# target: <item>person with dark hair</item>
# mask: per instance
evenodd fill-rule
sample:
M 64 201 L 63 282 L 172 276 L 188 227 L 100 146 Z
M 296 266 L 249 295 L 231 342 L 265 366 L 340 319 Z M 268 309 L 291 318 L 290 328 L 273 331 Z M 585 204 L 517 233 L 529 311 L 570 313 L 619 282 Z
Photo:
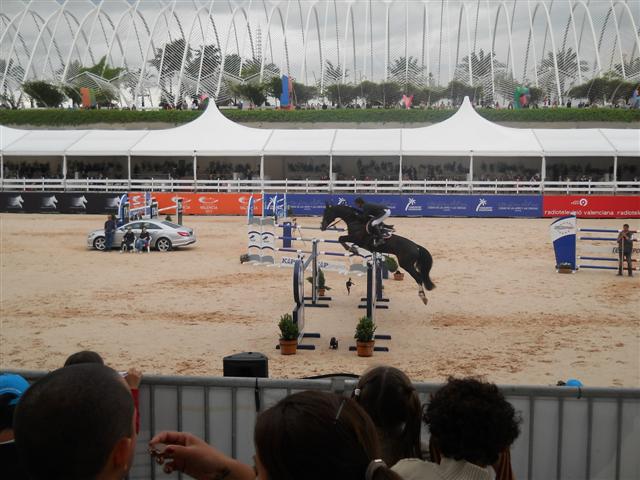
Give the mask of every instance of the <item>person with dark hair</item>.
M 105 237 L 105 247 L 104 251 L 108 252 L 111 250 L 116 229 L 117 225 L 116 224 L 115 215 L 109 214 L 107 220 L 104 225 Z
M 164 472 L 181 471 L 195 478 L 219 478 L 243 480 L 318 480 L 401 480 L 380 457 L 380 449 L 375 427 L 366 412 L 353 400 L 336 394 L 316 391 L 307 391 L 290 395 L 259 415 L 255 426 L 254 439 L 256 451 L 255 470 L 224 455 L 193 435 L 176 432 L 163 432 L 152 439 L 150 443 L 153 453 L 156 445 L 160 443 L 168 445 L 155 453 L 160 464 L 169 459 Z
M 633 244 L 634 240 L 633 235 L 636 231 L 629 230 L 629 224 L 624 224 L 622 229 L 619 233 L 617 243 L 618 241 L 619 262 L 617 275 L 622 276 L 623 274 L 623 267 L 625 258 L 627 263 L 628 276 L 633 276 L 632 256 L 633 250 Z
M 137 369 L 132 367 L 127 371 L 120 372 L 130 390 L 134 402 L 135 412 L 135 419 L 136 433 L 139 433 L 140 427 L 139 400 L 139 388 L 142 378 L 142 373 Z M 71 365 L 91 363 L 104 365 L 105 363 L 101 356 L 96 351 L 84 351 L 76 352 L 68 357 L 63 366 L 66 367 Z
M 124 381 L 117 372 L 103 365 L 88 363 L 68 366 L 51 372 L 32 385 L 22 397 L 15 412 L 14 425 L 15 438 L 18 455 L 31 480 L 79 480 L 94 479 L 121 480 L 127 473 L 132 464 L 136 440 L 133 400 Z
M 100 355 L 97 352 L 84 350 L 86 351 L 76 352 L 68 357 L 64 363 L 64 367 L 77 364 L 91 363 L 95 363 L 104 365 L 104 361 Z
M 139 254 L 145 250 L 149 251 L 151 237 L 145 226 L 143 226 L 139 235 L 135 243 L 136 250 Z
M 16 452 L 16 447 L 14 439 L 13 422 L 15 409 L 21 397 L 29 387 L 29 384 L 22 376 L 14 374 L 0 374 L 0 468 L 3 478 L 12 479 L 26 478 L 25 470 L 19 465 Z
M 435 393 L 424 409 L 423 420 L 430 430 L 432 446 L 443 456 L 439 464 L 413 459 L 403 459 L 392 468 L 406 480 L 426 480 L 447 478 L 451 480 L 466 479 L 489 480 L 493 478 L 493 474 L 486 468 L 497 463 L 502 452 L 506 451 L 519 435 L 519 420 L 513 407 L 504 397 L 495 384 L 483 382 L 472 378 L 458 379 L 450 377 L 447 383 Z
M 381 228 L 385 219 L 389 217 L 392 211 L 387 207 L 383 205 L 379 205 L 366 202 L 362 197 L 357 197 L 355 201 L 356 206 L 360 209 L 365 217 L 372 218 L 369 224 L 371 228 L 370 233 L 374 236 L 373 245 L 375 248 L 384 242 L 383 235 Z M 387 228 L 392 229 L 393 225 L 387 225 Z
M 379 366 L 369 370 L 361 376 L 353 393 L 352 397 L 368 413 L 376 427 L 381 445 L 383 460 L 389 465 L 394 465 L 403 458 L 422 458 L 422 450 L 420 437 L 421 429 L 421 404 L 419 396 L 408 377 L 399 369 L 388 366 Z
M 123 237 L 121 244 L 121 252 L 132 252 L 134 249 L 135 235 L 133 232 L 131 227 L 127 227 L 127 229 Z

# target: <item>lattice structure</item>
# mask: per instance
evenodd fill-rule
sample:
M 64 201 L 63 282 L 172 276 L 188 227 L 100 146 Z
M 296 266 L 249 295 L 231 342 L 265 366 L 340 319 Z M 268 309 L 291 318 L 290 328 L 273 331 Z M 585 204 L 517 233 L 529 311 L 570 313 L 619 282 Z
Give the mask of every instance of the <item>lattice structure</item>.
M 0 93 L 5 103 L 18 104 L 26 102 L 20 85 L 29 80 L 46 80 L 62 86 L 88 84 L 97 89 L 119 90 L 117 98 L 121 106 L 156 106 L 162 102 L 180 104 L 204 95 L 222 101 L 230 97 L 230 88 L 234 83 L 257 82 L 286 73 L 301 83 L 317 86 L 322 95 L 333 85 L 360 85 L 364 81 L 395 83 L 400 93 L 415 94 L 424 102 L 432 92 L 446 92 L 439 97 L 454 99 L 461 85 L 471 88 L 477 101 L 503 103 L 512 100 L 516 86 L 538 87 L 549 102 L 565 103 L 569 89 L 594 77 L 614 77 L 633 82 L 640 82 L 640 3 L 636 0 L 548 0 L 544 1 L 442 0 L 269 1 L 263 0 L 214 1 L 106 0 L 62 2 L 51 0 L 32 1 L 4 0 L 0 3 Z M 119 69 L 117 82 L 94 71 L 89 79 L 83 73 L 104 59 L 106 68 Z

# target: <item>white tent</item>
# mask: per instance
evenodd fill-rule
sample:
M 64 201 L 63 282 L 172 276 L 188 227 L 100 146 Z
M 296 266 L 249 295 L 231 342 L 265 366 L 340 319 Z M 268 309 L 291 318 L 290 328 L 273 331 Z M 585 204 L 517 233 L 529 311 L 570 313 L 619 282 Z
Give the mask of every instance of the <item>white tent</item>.
M 27 130 L 22 130 L 10 128 L 8 127 L 0 126 L 0 152 L 4 151 L 5 147 L 6 147 L 30 132 Z
M 337 129 L 332 151 L 332 154 L 336 156 L 399 156 L 401 153 L 401 129 Z
M 191 156 L 195 153 L 199 156 L 257 156 L 261 154 L 270 135 L 271 130 L 246 127 L 238 124 L 226 118 L 211 101 L 206 111 L 196 119 L 191 122 L 176 128 L 150 131 L 141 141 L 131 148 L 131 155 L 158 156 Z
M 125 156 L 129 155 L 130 149 L 134 146 L 150 133 L 149 131 L 137 130 L 91 130 L 84 136 L 66 150 L 66 155 L 83 156 Z
M 90 132 L 87 130 L 32 130 L 5 147 L 2 150 L 3 155 L 24 156 L 63 156 L 70 147 Z
M 545 156 L 570 156 L 574 157 L 615 156 L 616 152 L 612 145 L 604 136 L 599 129 L 535 129 L 534 132 L 544 151 Z
M 611 144 L 619 156 L 640 156 L 640 130 L 634 129 L 601 129 L 600 131 Z
M 323 129 L 314 130 L 308 129 L 301 130 L 283 129 L 278 129 L 273 131 L 264 149 L 264 155 L 298 155 L 302 156 L 309 155 L 315 156 L 330 155 L 337 130 Z
M 428 155 L 435 156 L 467 156 L 471 154 L 482 156 L 542 156 L 542 150 L 533 133 L 530 129 L 522 129 L 505 127 L 491 122 L 483 118 L 475 110 L 466 96 L 462 105 L 454 115 L 440 123 L 425 127 L 402 130 L 402 155 L 424 156 Z

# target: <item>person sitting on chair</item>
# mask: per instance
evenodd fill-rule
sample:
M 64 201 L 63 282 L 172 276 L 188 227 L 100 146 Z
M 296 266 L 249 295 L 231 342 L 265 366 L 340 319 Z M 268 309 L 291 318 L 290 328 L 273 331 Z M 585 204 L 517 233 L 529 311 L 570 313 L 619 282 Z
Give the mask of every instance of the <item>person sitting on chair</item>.
M 124 252 L 129 252 L 133 251 L 134 246 L 135 236 L 130 226 L 129 228 L 128 226 L 127 230 L 124 235 L 123 238 L 121 245 L 121 251 Z
M 151 238 L 149 233 L 144 226 L 143 226 L 136 242 L 136 249 L 139 253 L 145 249 L 149 252 L 150 242 Z
M 365 202 L 362 197 L 357 197 L 355 203 L 365 216 L 374 218 L 369 224 L 371 228 L 370 233 L 374 235 L 373 246 L 376 247 L 384 243 L 383 234 L 381 227 L 385 219 L 389 217 L 391 213 L 390 209 L 383 205 L 374 204 Z M 393 225 L 387 225 L 388 228 L 393 228 Z

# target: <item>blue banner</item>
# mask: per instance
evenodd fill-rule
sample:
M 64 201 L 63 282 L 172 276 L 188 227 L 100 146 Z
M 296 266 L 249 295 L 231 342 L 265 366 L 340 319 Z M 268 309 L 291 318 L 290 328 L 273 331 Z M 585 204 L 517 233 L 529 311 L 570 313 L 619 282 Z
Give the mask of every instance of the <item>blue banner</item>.
M 392 211 L 392 216 L 443 217 L 508 217 L 541 218 L 543 213 L 542 204 L 542 196 L 538 195 L 396 195 L 371 194 L 286 194 L 286 204 L 294 216 L 315 216 L 322 215 L 326 203 L 333 204 L 346 204 L 355 207 L 354 200 L 361 195 L 365 201 L 387 206 Z M 265 205 L 272 203 L 277 197 L 279 202 L 284 194 L 265 194 Z

